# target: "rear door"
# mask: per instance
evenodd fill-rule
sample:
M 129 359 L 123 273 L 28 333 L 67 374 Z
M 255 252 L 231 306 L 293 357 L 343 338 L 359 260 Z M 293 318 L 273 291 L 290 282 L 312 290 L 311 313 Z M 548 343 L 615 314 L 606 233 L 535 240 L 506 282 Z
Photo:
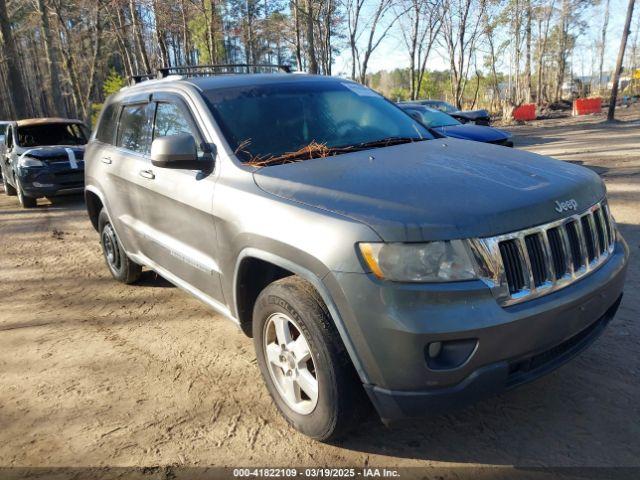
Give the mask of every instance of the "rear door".
M 121 241 L 128 253 L 140 253 L 144 234 L 140 227 L 143 215 L 141 204 L 142 195 L 141 190 L 145 189 L 147 181 L 142 172 L 149 170 L 150 164 L 149 158 L 155 105 L 149 101 L 149 94 L 138 97 L 134 97 L 118 106 L 116 112 L 110 112 L 117 120 L 112 145 L 105 142 L 90 147 L 97 150 L 90 155 L 94 163 L 91 168 L 91 174 L 100 182 L 110 216 Z
M 144 221 L 147 232 L 142 252 L 155 263 L 214 300 L 222 302 L 218 263 L 215 226 L 212 214 L 212 206 L 215 182 L 213 173 L 196 170 L 171 169 L 154 167 L 149 163 L 150 176 L 144 180 L 144 188 L 140 189 Z M 211 155 L 209 147 L 196 123 L 187 103 L 178 94 L 154 93 L 153 98 L 156 104 L 153 138 L 187 133 L 193 136 L 198 146 L 198 157 L 202 160 Z

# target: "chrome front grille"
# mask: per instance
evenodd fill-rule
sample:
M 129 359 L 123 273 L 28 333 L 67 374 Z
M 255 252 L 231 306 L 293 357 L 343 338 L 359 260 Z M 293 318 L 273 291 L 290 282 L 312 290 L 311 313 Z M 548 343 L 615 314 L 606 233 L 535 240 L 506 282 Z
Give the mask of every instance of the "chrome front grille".
M 573 283 L 605 263 L 613 251 L 615 239 L 615 229 L 607 204 L 603 201 L 593 206 L 583 213 L 570 216 L 561 220 L 516 232 L 472 241 L 472 248 L 483 270 L 483 279 L 490 287 L 501 304 L 506 306 L 539 297 L 560 289 Z

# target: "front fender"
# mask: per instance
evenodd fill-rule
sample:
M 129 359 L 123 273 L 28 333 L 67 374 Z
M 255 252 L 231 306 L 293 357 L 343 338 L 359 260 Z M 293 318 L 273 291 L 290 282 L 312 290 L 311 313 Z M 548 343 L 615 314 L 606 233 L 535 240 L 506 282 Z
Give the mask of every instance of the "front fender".
M 256 258 L 270 263 L 294 273 L 309 282 L 319 293 L 327 307 L 343 343 L 360 378 L 363 383 L 370 383 L 369 378 L 360 355 L 355 346 L 348 327 L 346 323 L 334 301 L 334 297 L 337 292 L 332 292 L 330 287 L 323 280 L 331 272 L 317 260 L 308 255 L 306 260 L 309 264 L 305 266 L 298 262 L 277 254 L 254 247 L 246 247 L 238 255 L 234 271 L 233 284 L 233 303 L 234 315 L 238 317 L 237 299 L 238 277 L 240 266 L 243 260 L 247 258 Z

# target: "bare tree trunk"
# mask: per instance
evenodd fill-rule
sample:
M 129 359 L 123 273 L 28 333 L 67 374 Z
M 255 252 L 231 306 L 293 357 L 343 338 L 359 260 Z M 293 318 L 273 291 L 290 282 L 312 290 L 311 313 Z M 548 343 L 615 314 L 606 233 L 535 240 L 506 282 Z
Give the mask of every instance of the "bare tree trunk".
M 634 8 L 635 0 L 629 0 L 624 28 L 621 39 L 620 46 L 615 69 L 613 75 L 612 81 L 613 83 L 609 108 L 607 118 L 610 121 L 614 119 L 619 85 L 619 81 L 628 37 L 630 32 L 630 27 Z
M 158 0 L 153 0 L 153 10 L 155 22 L 155 39 L 158 46 L 158 60 L 161 67 L 166 67 L 170 66 L 169 59 L 168 51 L 166 43 L 165 33 L 164 26 L 162 23 L 160 15 L 161 15 L 160 9 L 158 7 Z
M 211 63 L 215 64 L 218 60 L 217 50 L 217 46 L 215 33 L 216 29 L 216 8 L 217 8 L 215 0 L 210 0 L 210 8 L 208 30 L 208 41 L 210 46 L 211 54 Z
M 462 0 L 456 4 L 448 3 L 443 21 L 443 33 L 444 41 L 450 60 L 451 95 L 457 108 L 462 108 L 462 102 L 472 56 L 475 51 L 475 45 L 480 31 L 480 27 L 487 4 L 485 0 L 479 0 L 477 4 L 470 0 Z
M 308 72 L 311 74 L 318 74 L 318 66 L 315 48 L 314 36 L 313 19 L 313 0 L 305 0 L 305 15 L 307 48 L 308 66 Z
M 393 0 L 379 0 L 369 27 L 367 43 L 362 60 L 359 60 L 360 70 L 359 75 L 361 84 L 366 84 L 366 78 L 368 66 L 371 56 L 386 36 L 397 21 L 405 12 L 395 14 L 393 18 L 381 31 L 376 39 L 376 33 L 380 25 L 380 22 L 394 6 Z
M 562 11 L 560 21 L 560 36 L 558 42 L 557 70 L 556 83 L 554 97 L 554 101 L 559 101 L 561 96 L 561 91 L 566 69 L 568 32 L 568 24 L 570 12 L 569 11 L 569 0 L 563 0 L 562 7 Z
M 191 56 L 191 51 L 192 53 L 190 37 L 188 26 L 186 9 L 184 0 L 180 0 L 181 12 L 182 23 L 183 45 L 185 65 L 192 65 Z
M 129 0 L 129 8 L 131 17 L 133 33 L 135 41 L 136 41 L 144 69 L 146 74 L 151 72 L 151 67 L 147 53 L 142 33 L 142 29 L 138 12 L 136 4 L 134 0 Z
M 603 79 L 603 72 L 604 56 L 606 44 L 606 40 L 609 18 L 609 14 L 610 0 L 606 0 L 605 7 L 604 15 L 601 34 L 601 42 L 599 46 L 599 74 L 598 89 L 602 89 Z
M 531 28 L 532 20 L 532 13 L 531 0 L 527 0 L 526 7 L 526 22 L 525 33 L 526 37 L 525 64 L 525 93 L 524 98 L 527 103 L 531 102 L 532 83 L 531 78 L 531 48 L 532 26 Z
M 552 0 L 551 4 L 548 7 L 548 11 L 545 22 L 544 32 L 540 31 L 538 59 L 537 78 L 536 101 L 537 105 L 542 105 L 543 97 L 543 84 L 544 58 L 546 53 L 550 23 L 552 17 L 555 0 Z
M 351 66 L 351 79 L 356 80 L 356 74 L 359 64 L 359 55 L 357 43 L 359 34 L 360 16 L 363 5 L 365 0 L 347 0 L 345 8 L 346 10 L 349 36 L 349 45 L 352 59 Z
M 72 95 L 77 115 L 81 116 L 83 119 L 87 118 L 87 111 L 83 96 L 81 92 L 75 65 L 74 58 L 69 46 L 71 41 L 71 36 L 67 24 L 63 18 L 59 4 L 55 4 L 55 9 L 58 20 L 58 24 L 61 29 L 58 39 L 64 67 L 66 71 L 72 91 Z
M 118 5 L 116 9 L 118 24 L 116 25 L 111 21 L 114 28 L 120 44 L 122 54 L 126 65 L 125 70 L 128 70 L 128 75 L 133 75 L 136 69 L 134 69 L 133 60 L 130 54 L 131 50 L 125 28 L 126 28 L 125 21 L 123 17 L 122 11 Z
M 18 57 L 11 28 L 10 21 L 8 17 L 5 0 L 0 0 L 0 30 L 2 34 L 3 46 L 7 67 L 7 84 L 11 94 L 10 96 L 15 118 L 23 118 L 27 116 L 28 110 L 26 103 L 27 97 L 17 61 Z
M 44 45 L 44 56 L 50 78 L 51 93 L 50 96 L 52 107 L 58 116 L 66 116 L 66 112 L 62 100 L 62 93 L 60 84 L 58 62 L 53 48 L 53 44 L 49 22 L 47 7 L 44 0 L 38 0 L 38 9 L 40 17 L 40 21 L 42 32 L 42 38 Z
M 95 25 L 93 43 L 93 53 L 88 82 L 85 95 L 84 104 L 90 107 L 91 103 L 91 96 L 95 86 L 96 74 L 98 61 L 101 49 L 102 31 L 102 25 L 100 13 L 101 9 L 99 3 L 96 3 L 95 10 Z M 89 107 L 88 112 L 89 118 L 91 113 Z M 85 119 L 90 121 L 90 118 Z
M 300 13 L 299 0 L 294 0 L 293 5 L 294 22 L 295 38 L 295 53 L 297 65 L 297 71 L 303 71 L 302 52 L 301 38 Z

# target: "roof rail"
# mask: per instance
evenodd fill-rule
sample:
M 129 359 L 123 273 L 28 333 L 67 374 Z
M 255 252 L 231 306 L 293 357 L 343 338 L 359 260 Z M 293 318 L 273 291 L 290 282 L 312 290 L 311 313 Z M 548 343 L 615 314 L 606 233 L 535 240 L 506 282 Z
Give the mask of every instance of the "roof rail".
M 156 75 L 152 73 L 147 73 L 145 74 L 141 74 L 133 75 L 129 76 L 129 83 L 131 86 L 146 80 L 148 80 L 156 78 Z
M 278 72 L 285 73 L 291 73 L 291 69 L 290 65 L 265 64 L 213 64 L 211 65 L 177 66 L 175 67 L 165 67 L 157 69 L 157 78 L 164 78 L 170 75 L 199 76 L 204 76 L 228 74 L 253 73 L 274 73 Z

